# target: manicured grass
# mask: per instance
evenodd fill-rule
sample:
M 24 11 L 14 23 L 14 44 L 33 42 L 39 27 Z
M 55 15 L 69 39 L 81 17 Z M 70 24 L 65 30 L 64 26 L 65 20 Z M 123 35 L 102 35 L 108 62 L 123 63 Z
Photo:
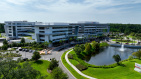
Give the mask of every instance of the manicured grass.
M 74 76 L 78 79 L 88 79 L 80 75 L 67 63 L 65 59 L 65 55 L 69 50 L 65 52 L 64 52 L 62 56 L 61 55 L 61 59 L 64 65 L 73 75 Z M 70 48 L 70 50 L 71 50 L 71 49 Z
M 37 62 L 31 61 L 29 61 L 29 62 L 33 68 L 39 71 L 40 71 L 41 75 L 43 76 L 47 75 L 46 79 L 51 79 L 51 77 L 50 73 L 47 72 L 47 68 L 49 67 L 50 62 L 46 60 L 38 60 Z
M 121 42 L 121 40 L 120 39 L 117 39 L 117 42 Z M 127 43 L 127 40 L 124 40 L 124 42 L 123 43 Z M 116 41 L 116 39 L 112 39 L 112 41 Z M 131 39 L 128 43 L 132 43 Z M 137 43 L 137 41 L 135 41 L 135 43 Z M 133 41 L 134 44 L 134 41 Z M 125 42 L 126 41 L 126 42 Z
M 141 77 L 141 73 L 134 71 L 135 61 L 137 63 L 141 63 L 141 60 L 136 59 L 132 59 L 134 60 L 123 62 L 122 64 L 126 65 L 124 66 L 118 66 L 114 68 L 106 68 L 108 69 L 102 68 L 93 68 L 89 67 L 87 70 L 81 71 L 85 74 L 99 79 L 140 79 Z

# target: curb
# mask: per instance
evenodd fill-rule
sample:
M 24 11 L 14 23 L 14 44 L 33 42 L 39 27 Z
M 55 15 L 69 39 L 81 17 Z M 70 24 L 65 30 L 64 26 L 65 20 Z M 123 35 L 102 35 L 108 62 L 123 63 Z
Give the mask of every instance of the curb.
M 62 56 L 60 58 L 62 64 L 66 69 L 74 78 L 75 79 L 77 78 L 75 77 L 74 77 L 70 71 L 66 68 L 62 62 L 61 58 Z M 62 55 L 63 55 L 63 54 L 62 53 Z

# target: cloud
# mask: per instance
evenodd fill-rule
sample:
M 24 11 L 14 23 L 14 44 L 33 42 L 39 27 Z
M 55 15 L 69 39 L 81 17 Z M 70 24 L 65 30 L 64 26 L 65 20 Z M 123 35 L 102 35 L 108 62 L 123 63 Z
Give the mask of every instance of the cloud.
M 125 19 L 121 20 L 117 17 L 123 17 L 130 18 L 127 16 L 131 16 L 128 14 L 136 14 L 133 12 L 138 10 L 135 9 L 138 9 L 139 10 L 141 6 L 136 4 L 141 4 L 141 0 L 102 0 L 2 0 L 0 3 L 0 11 L 1 11 L 0 15 L 4 15 L 2 16 L 0 16 L 0 18 L 3 18 L 0 21 L 8 20 L 10 19 L 17 20 L 21 19 L 19 20 L 25 19 L 33 21 L 35 20 L 46 21 L 67 21 L 74 22 L 84 20 L 98 20 L 102 22 L 110 22 L 122 21 Z M 137 15 L 139 16 L 141 12 L 141 11 L 138 11 L 139 13 L 132 16 L 139 18 Z M 103 16 L 105 20 L 102 19 Z M 108 20 L 110 21 L 106 21 L 106 20 Z M 117 18 L 119 19 L 116 19 Z

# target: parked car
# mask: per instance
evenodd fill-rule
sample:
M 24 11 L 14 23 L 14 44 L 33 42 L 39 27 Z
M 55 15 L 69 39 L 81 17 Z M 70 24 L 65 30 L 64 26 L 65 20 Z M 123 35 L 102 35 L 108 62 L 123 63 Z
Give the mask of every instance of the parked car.
M 32 51 L 33 50 L 29 50 L 30 54 Z
M 27 58 L 23 58 L 24 61 L 27 61 L 29 59 Z
M 22 51 L 25 51 L 25 49 L 22 49 Z
M 22 47 L 21 49 L 18 50 L 21 51 L 22 51 Z
M 28 52 L 30 50 L 26 49 L 25 48 L 25 52 Z

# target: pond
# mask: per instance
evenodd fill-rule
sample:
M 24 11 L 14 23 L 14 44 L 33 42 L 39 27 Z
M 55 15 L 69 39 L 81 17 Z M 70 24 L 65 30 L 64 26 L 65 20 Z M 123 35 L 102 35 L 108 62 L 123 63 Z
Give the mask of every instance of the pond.
M 120 55 L 122 61 L 123 60 L 128 59 L 129 56 L 133 54 L 132 53 L 137 51 L 139 49 L 125 48 L 124 47 L 124 51 L 122 50 L 121 52 L 121 47 L 115 47 L 110 46 L 106 47 L 100 50 L 99 52 L 100 53 L 93 56 L 87 58 L 86 61 L 87 63 L 97 65 L 107 65 L 115 63 L 114 58 L 113 60 L 113 55 L 118 54 Z

